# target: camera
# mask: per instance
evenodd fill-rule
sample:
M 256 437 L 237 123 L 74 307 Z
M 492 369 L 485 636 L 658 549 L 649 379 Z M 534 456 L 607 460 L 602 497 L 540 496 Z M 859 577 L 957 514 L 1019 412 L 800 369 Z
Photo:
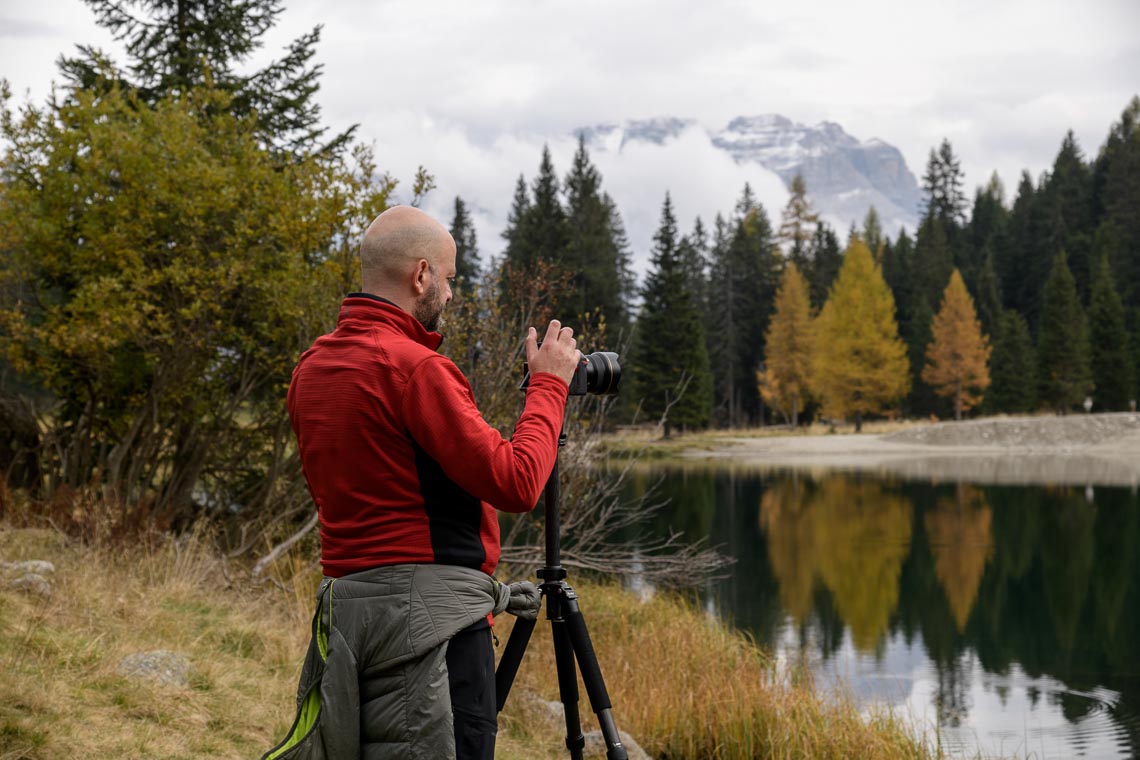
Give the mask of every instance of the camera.
M 575 396 L 590 394 L 601 395 L 613 394 L 617 392 L 621 377 L 621 368 L 618 353 L 601 351 L 583 356 L 569 385 L 568 395 Z M 529 384 L 529 368 L 525 361 L 523 365 L 524 376 L 519 390 L 525 390 Z

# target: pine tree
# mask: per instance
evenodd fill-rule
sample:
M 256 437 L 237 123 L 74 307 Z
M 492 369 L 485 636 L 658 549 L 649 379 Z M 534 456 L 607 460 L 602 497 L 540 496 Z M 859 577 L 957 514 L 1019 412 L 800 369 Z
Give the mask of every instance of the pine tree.
M 506 246 L 504 252 L 504 263 L 509 264 L 513 267 L 525 268 L 532 263 L 525 238 L 525 225 L 529 212 L 531 204 L 528 187 L 524 177 L 521 173 L 517 180 L 514 194 L 505 229 L 501 234 L 506 241 Z
M 812 360 L 814 353 L 814 326 L 807 283 L 793 261 L 785 269 L 775 299 L 775 310 L 766 335 L 765 370 L 761 373 L 762 393 L 766 401 L 789 416 L 793 427 L 798 426 L 799 413 L 808 399 Z
M 975 290 L 978 315 L 984 332 L 990 335 L 994 335 L 1002 309 L 999 284 L 993 263 L 992 247 L 988 244 L 983 250 L 983 264 L 975 286 Z
M 921 370 L 925 362 L 925 350 L 934 337 L 932 331 L 934 312 L 926 298 L 915 294 L 907 310 L 909 316 L 905 331 L 900 331 L 900 335 L 907 347 L 908 365 L 911 372 L 910 386 L 904 406 L 908 414 L 921 416 L 940 415 L 944 408 L 934 390 L 922 377 Z
M 1140 382 L 1140 213 L 1136 213 L 1140 205 L 1140 96 L 1135 96 L 1124 110 L 1119 121 L 1113 125 L 1094 165 L 1093 178 L 1093 208 L 1097 226 L 1095 237 L 1096 249 L 1107 256 L 1124 306 L 1126 325 L 1132 336 L 1132 359 Z M 1140 397 L 1140 387 L 1134 387 L 1132 398 Z
M 860 431 L 864 414 L 882 414 L 907 393 L 910 380 L 905 344 L 898 338 L 893 298 L 871 253 L 857 238 L 845 252 L 843 266 L 818 319 L 813 367 L 815 374 L 814 386 L 823 403 L 824 414 L 834 417 L 855 416 L 856 430 Z
M 1092 242 L 1092 176 L 1071 129 L 1064 139 L 1051 171 L 1043 185 L 1041 201 L 1044 219 L 1043 236 L 1037 243 L 1037 251 L 1050 259 L 1064 249 L 1070 271 L 1073 275 L 1081 302 L 1088 302 L 1092 270 L 1091 252 Z
M 985 408 L 991 413 L 1009 413 L 1028 412 L 1036 409 L 1036 355 L 1025 319 L 1014 310 L 1006 310 L 1001 314 L 994 339 L 990 370 L 991 384 L 985 398 Z
M 940 216 L 929 216 L 923 220 L 918 230 L 913 261 L 912 273 L 916 296 L 922 297 L 931 308 L 938 303 L 955 267 L 953 249 L 950 238 L 951 231 Z
M 980 298 L 980 279 L 983 275 L 987 257 L 992 256 L 1000 238 L 1004 233 L 1009 214 L 1004 204 L 1004 186 L 995 171 L 986 187 L 977 188 L 970 220 L 965 231 L 963 248 L 960 252 L 959 268 L 969 291 Z M 983 327 L 992 328 L 983 316 Z M 995 322 L 1000 316 L 996 311 L 992 316 Z M 983 308 L 979 302 L 979 312 Z M 992 273 L 996 276 L 996 268 Z
M 832 228 L 822 221 L 817 227 L 811 242 L 809 257 L 810 265 L 805 275 L 808 279 L 813 307 L 820 309 L 826 300 L 829 291 L 839 272 L 843 262 L 843 257 L 837 236 Z
M 461 287 L 474 285 L 479 279 L 481 267 L 481 263 L 477 245 L 476 233 L 465 203 L 458 195 L 454 203 L 454 214 L 450 228 L 450 232 L 456 244 L 456 277 Z
M 682 238 L 679 244 L 679 258 L 686 282 L 686 290 L 692 294 L 695 306 L 702 319 L 702 325 L 706 322 L 708 314 L 708 245 L 708 237 L 701 219 L 697 217 L 691 234 Z
M 747 183 L 736 206 L 733 223 L 718 230 L 714 239 L 711 281 L 720 286 L 710 305 L 710 354 L 713 358 L 713 371 L 719 382 L 716 404 L 725 423 L 734 426 L 750 421 L 762 422 L 762 407 L 755 374 L 762 361 L 765 335 L 779 276 L 780 261 L 766 212 L 756 201 Z
M 923 214 L 924 219 L 936 218 L 948 229 L 958 227 L 964 220 L 964 212 L 967 202 L 962 188 L 963 174 L 960 167 L 960 162 L 955 155 L 948 139 L 943 139 L 937 151 L 931 149 L 923 181 L 923 189 L 926 199 Z
M 608 327 L 617 333 L 627 325 L 626 304 L 629 294 L 622 276 L 623 268 L 628 266 L 628 253 L 617 241 L 614 230 L 621 225 L 616 209 L 601 191 L 601 175 L 589 159 L 584 136 L 580 136 L 572 167 L 565 180 L 567 245 L 559 264 L 571 274 L 571 287 L 557 299 L 556 312 L 567 315 L 584 315 L 597 311 Z
M 699 428 L 708 424 L 712 406 L 712 379 L 703 329 L 692 295 L 686 289 L 685 275 L 679 256 L 676 222 L 670 198 L 666 194 L 659 230 L 655 233 L 651 264 L 642 293 L 643 301 L 638 321 L 636 360 L 633 366 L 634 385 L 642 401 L 642 410 L 654 419 L 665 417 L 664 436 L 669 437 L 672 426 Z
M 326 130 L 320 126 L 320 108 L 315 99 L 322 66 L 311 63 L 320 37 L 320 26 L 292 41 L 283 57 L 250 74 L 241 69 L 262 46 L 261 38 L 274 26 L 282 10 L 282 0 L 245 0 L 241 2 L 220 2 L 216 0 L 85 0 L 95 13 L 98 24 L 108 29 L 124 47 L 128 58 L 125 72 L 116 72 L 105 54 L 90 46 L 79 46 L 79 57 L 61 58 L 59 65 L 66 79 L 78 89 L 106 88 L 114 84 L 133 92 L 142 102 L 152 106 L 165 97 L 184 94 L 194 87 L 206 84 L 233 95 L 230 109 L 241 116 L 254 114 L 269 145 L 292 153 L 315 152 L 336 153 L 349 142 L 355 126 L 322 145 L 318 143 Z
M 532 201 L 523 220 L 524 239 L 528 248 L 527 260 L 558 264 L 563 262 L 569 239 L 569 232 L 566 213 L 560 200 L 561 188 L 553 164 L 549 147 L 544 145 L 538 176 L 534 180 L 532 188 Z
M 1124 411 L 1129 409 L 1129 401 L 1134 398 L 1133 368 L 1128 349 L 1128 334 L 1125 327 L 1123 306 L 1114 286 L 1107 258 L 1101 257 L 1095 270 L 1089 312 L 1089 337 L 1092 375 L 1096 391 L 1094 399 L 1097 409 L 1103 411 Z
M 1038 372 L 1039 398 L 1041 402 L 1062 413 L 1081 403 L 1094 388 L 1089 363 L 1089 347 L 1085 316 L 1081 307 L 1072 275 L 1068 268 L 1063 250 L 1056 258 L 1044 291 L 1040 331 L 1038 339 Z
M 905 334 L 908 317 L 907 307 L 912 301 L 912 285 L 911 270 L 913 255 L 913 244 L 904 227 L 895 242 L 885 241 L 881 266 L 884 278 L 890 288 L 895 301 L 900 330 L 900 334 Z
M 878 213 L 873 204 L 868 210 L 864 218 L 861 236 L 877 261 L 881 261 L 885 240 L 881 224 Z
M 933 387 L 939 395 L 953 399 L 955 419 L 961 421 L 962 413 L 979 404 L 990 380 L 987 364 L 991 350 L 987 337 L 983 335 L 973 304 L 960 274 L 956 268 L 944 293 L 941 307 L 932 324 L 933 339 L 926 349 L 927 363 L 922 372 L 922 378 Z

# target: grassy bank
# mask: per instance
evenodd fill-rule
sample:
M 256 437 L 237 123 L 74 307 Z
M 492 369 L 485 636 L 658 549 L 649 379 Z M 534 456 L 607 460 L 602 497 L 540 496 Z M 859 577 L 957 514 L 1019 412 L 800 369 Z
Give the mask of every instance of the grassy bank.
M 256 757 L 285 733 L 292 719 L 295 680 L 307 639 L 316 571 L 296 558 L 278 563 L 278 584 L 249 585 L 247 569 L 222 560 L 201 540 L 156 542 L 150 549 L 82 547 L 49 530 L 16 530 L 0 526 L 0 560 L 46 559 L 56 564 L 50 599 L 0 589 L 0 760 L 70 757 L 139 758 Z M 652 756 L 675 758 L 777 758 L 926 757 L 905 723 L 883 715 L 866 722 L 847 701 L 820 698 L 807 683 L 790 683 L 778 677 L 770 660 L 749 640 L 706 618 L 696 607 L 677 598 L 658 597 L 644 605 L 616 587 L 577 585 L 619 722 Z M 548 627 L 542 623 L 531 645 L 501 723 L 499 758 L 562 758 L 562 726 L 547 716 L 543 701 L 558 699 Z M 161 649 L 182 653 L 192 662 L 189 685 L 169 688 L 119 675 L 118 664 L 129 653 Z M 505 617 L 496 628 L 503 642 L 511 626 Z M 582 711 L 588 725 L 593 717 L 584 701 Z

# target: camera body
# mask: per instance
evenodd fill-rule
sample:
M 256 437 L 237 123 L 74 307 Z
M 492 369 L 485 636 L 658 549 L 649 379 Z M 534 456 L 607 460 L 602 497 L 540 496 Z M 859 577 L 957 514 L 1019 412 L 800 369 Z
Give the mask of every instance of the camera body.
M 583 356 L 569 385 L 568 396 L 579 396 L 588 394 L 607 395 L 617 393 L 621 377 L 621 368 L 618 353 L 602 351 Z M 529 368 L 525 361 L 523 365 L 524 376 L 519 390 L 525 390 L 529 384 Z

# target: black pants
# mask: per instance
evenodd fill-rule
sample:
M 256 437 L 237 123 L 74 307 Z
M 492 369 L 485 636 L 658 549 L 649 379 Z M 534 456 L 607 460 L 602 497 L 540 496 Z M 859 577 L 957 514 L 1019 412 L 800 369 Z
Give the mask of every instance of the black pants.
M 457 760 L 493 760 L 497 728 L 497 719 L 492 638 L 489 622 L 483 620 L 458 633 L 448 642 L 446 656 L 450 694 L 453 712 Z

